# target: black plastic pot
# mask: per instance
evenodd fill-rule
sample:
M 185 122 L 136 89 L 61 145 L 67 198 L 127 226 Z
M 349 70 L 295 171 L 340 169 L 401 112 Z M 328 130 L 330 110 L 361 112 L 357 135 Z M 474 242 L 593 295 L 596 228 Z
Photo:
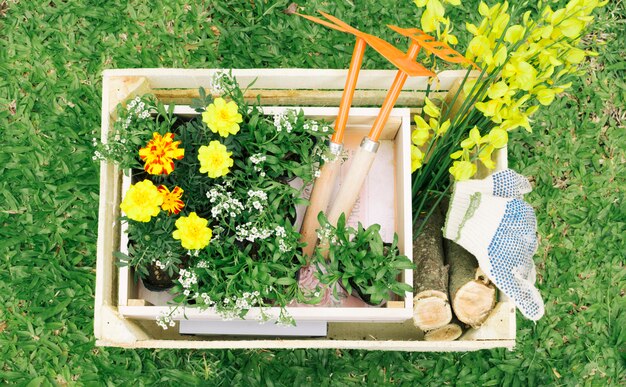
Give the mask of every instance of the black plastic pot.
M 170 276 L 166 271 L 161 269 L 153 263 L 147 266 L 148 274 L 145 278 L 141 278 L 145 288 L 151 291 L 159 292 L 168 290 L 175 285 L 174 281 L 178 278 L 178 274 L 174 274 L 175 277 Z

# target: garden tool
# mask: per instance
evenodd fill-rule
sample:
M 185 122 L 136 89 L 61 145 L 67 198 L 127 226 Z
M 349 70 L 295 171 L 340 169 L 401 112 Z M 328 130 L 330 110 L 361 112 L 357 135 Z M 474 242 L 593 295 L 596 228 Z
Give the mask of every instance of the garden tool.
M 343 143 L 344 133 L 365 49 L 368 44 L 396 66 L 409 75 L 432 74 L 430 71 L 406 57 L 404 53 L 380 38 L 361 32 L 333 16 L 320 11 L 323 16 L 331 22 L 307 15 L 298 15 L 307 19 L 336 30 L 353 34 L 357 38 L 349 68 L 337 118 L 334 125 L 334 132 L 330 140 L 330 160 L 323 165 L 320 171 L 320 175 L 316 180 L 310 198 L 310 203 L 305 214 L 301 231 L 301 242 L 306 243 L 303 252 L 305 256 L 310 257 L 314 251 L 317 239 L 316 230 L 320 227 L 317 218 L 320 211 L 326 211 L 341 164 L 340 155 L 343 150 Z
M 530 186 L 524 178 L 508 169 L 494 174 L 491 178 L 469 182 L 459 182 L 455 184 L 444 230 L 444 237 L 453 240 L 475 256 L 481 269 L 498 288 L 511 299 L 524 316 L 532 320 L 537 320 L 544 315 L 544 306 L 540 293 L 535 287 L 536 271 L 532 257 L 537 249 L 536 218 L 533 208 L 521 199 L 521 195 L 530 191 Z
M 364 138 L 355 156 L 349 171 L 347 179 L 343 183 L 328 213 L 328 219 L 334 225 L 341 214 L 345 213 L 348 218 L 375 157 L 379 144 L 378 140 L 408 76 L 401 68 L 397 74 L 368 136 Z M 451 48 L 445 42 L 440 42 L 418 29 L 405 29 L 390 25 L 388 27 L 401 34 L 410 38 L 412 43 L 407 54 L 407 59 L 414 61 L 421 47 L 430 53 L 446 61 L 454 63 L 476 65 L 462 55 Z M 435 76 L 433 72 L 429 72 L 429 76 Z

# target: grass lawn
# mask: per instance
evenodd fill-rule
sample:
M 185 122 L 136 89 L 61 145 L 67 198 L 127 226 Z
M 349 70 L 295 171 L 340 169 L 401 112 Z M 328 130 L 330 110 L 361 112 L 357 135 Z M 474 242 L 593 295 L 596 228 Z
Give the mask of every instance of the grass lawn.
M 626 14 L 624 0 L 612 0 L 599 14 L 586 43 L 600 55 L 584 63 L 585 75 L 551 106 L 534 116 L 533 134 L 517 131 L 511 134 L 510 166 L 533 179 L 536 189 L 525 198 L 536 208 L 541 243 L 535 259 L 538 269 L 538 285 L 546 304 L 546 316 L 535 325 L 518 315 L 518 340 L 515 352 L 501 350 L 445 354 L 429 353 L 373 352 L 349 350 L 129 350 L 94 347 L 93 320 L 99 169 L 92 159 L 91 139 L 99 131 L 102 69 L 131 67 L 244 68 L 311 67 L 316 68 L 346 68 L 354 40 L 283 13 L 288 0 L 170 0 L 139 1 L 135 0 L 9 0 L 0 4 L 0 382 L 34 385 L 65 384 L 116 384 L 299 385 L 327 384 L 488 385 L 626 385 L 626 165 Z M 417 26 L 416 9 L 412 1 L 315 1 L 305 2 L 304 13 L 325 9 L 358 27 L 406 47 L 406 41 L 398 41 L 383 25 Z M 452 13 L 459 36 L 467 36 L 463 21 L 477 19 L 477 0 L 468 0 Z M 364 68 L 389 68 L 380 57 L 367 53 Z

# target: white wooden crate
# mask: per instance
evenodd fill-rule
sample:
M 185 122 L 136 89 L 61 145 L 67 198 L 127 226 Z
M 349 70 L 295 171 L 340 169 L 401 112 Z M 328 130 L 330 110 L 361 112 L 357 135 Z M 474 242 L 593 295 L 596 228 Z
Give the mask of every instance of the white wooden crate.
M 182 336 L 172 329 L 164 331 L 155 324 L 154 318 L 169 307 L 163 306 L 166 300 L 147 293 L 131 281 L 131 272 L 116 267 L 112 253 L 125 244 L 118 219 L 123 183 L 122 173 L 113 165 L 102 162 L 99 220 L 97 274 L 94 329 L 98 345 L 130 347 L 181 348 L 351 348 L 420 351 L 462 351 L 499 347 L 513 348 L 515 341 L 515 312 L 509 301 L 503 298 L 486 324 L 479 329 L 467 331 L 458 342 L 421 342 L 422 333 L 410 323 L 412 303 L 410 293 L 401 303 L 392 303 L 396 308 L 289 308 L 296 321 L 329 321 L 327 338 L 289 340 L 260 338 L 256 339 L 219 336 L 205 337 Z M 264 105 L 276 104 L 298 106 L 313 105 L 338 106 L 346 75 L 346 70 L 274 69 L 232 70 L 242 88 L 256 80 L 247 96 L 260 94 Z M 165 103 L 187 104 L 201 86 L 207 88 L 215 70 L 145 69 L 105 70 L 103 82 L 102 135 L 103 140 L 109 128 L 111 115 L 118 102 L 150 91 Z M 395 162 L 395 198 L 394 202 L 395 228 L 399 235 L 401 248 L 406 255 L 411 254 L 410 193 L 408 146 L 410 115 L 408 109 L 395 108 L 382 139 L 393 142 Z M 379 106 L 395 75 L 395 71 L 379 70 L 363 70 L 360 76 L 353 105 Z M 417 77 L 408 80 L 397 104 L 412 107 L 421 106 L 428 79 Z M 353 108 L 348 129 L 360 138 L 369 128 L 378 108 L 360 109 Z M 433 94 L 445 94 L 455 80 L 465 73 L 451 71 L 440 73 Z M 336 108 L 307 108 L 304 114 L 329 120 L 338 112 Z M 187 318 L 214 321 L 220 317 L 210 312 L 187 308 L 184 313 Z M 498 168 L 506 167 L 506 152 L 499 152 Z M 412 274 L 409 270 L 404 276 L 405 282 L 412 283 Z M 181 107 L 176 109 L 179 114 L 192 113 Z M 254 309 L 249 316 L 254 319 Z

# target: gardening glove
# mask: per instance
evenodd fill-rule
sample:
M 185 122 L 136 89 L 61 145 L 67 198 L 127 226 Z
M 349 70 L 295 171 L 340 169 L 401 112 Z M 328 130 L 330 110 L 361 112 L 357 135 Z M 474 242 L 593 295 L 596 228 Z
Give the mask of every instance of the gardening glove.
M 524 194 L 529 193 L 532 189 L 530 183 L 525 177 L 510 169 L 506 169 L 495 173 L 484 179 L 468 180 L 456 182 L 454 188 L 454 193 L 449 207 L 443 234 L 445 238 L 454 240 L 458 238 L 459 227 L 469 209 L 471 195 L 479 192 L 483 194 L 506 198 L 521 198 Z
M 455 219 L 459 223 L 457 235 L 452 238 L 448 234 L 446 238 L 453 240 L 475 256 L 481 269 L 498 288 L 511 299 L 524 316 L 532 320 L 537 320 L 544 315 L 544 305 L 540 294 L 535 287 L 536 271 L 532 257 L 537 249 L 536 218 L 532 207 L 519 198 L 504 198 L 481 192 L 476 192 L 468 196 L 467 210 L 461 220 Z M 459 213 L 452 198 L 448 219 L 451 216 L 450 212 Z M 455 189 L 454 197 L 461 190 Z

